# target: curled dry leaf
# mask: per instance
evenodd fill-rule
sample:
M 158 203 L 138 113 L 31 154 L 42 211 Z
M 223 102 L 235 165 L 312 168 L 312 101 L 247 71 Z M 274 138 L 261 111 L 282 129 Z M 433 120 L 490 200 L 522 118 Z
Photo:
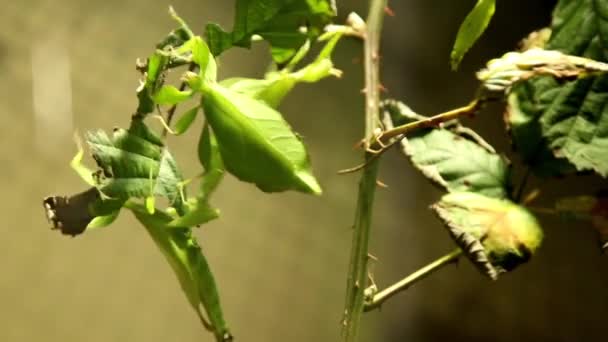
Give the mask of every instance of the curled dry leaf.
M 478 268 L 483 273 L 495 281 L 501 273 L 510 271 L 530 259 L 542 242 L 543 233 L 535 217 L 524 208 L 508 200 L 487 197 L 479 194 L 467 192 L 454 192 L 443 196 L 441 200 L 432 206 L 433 210 L 444 223 L 455 241 L 463 250 L 468 257 Z

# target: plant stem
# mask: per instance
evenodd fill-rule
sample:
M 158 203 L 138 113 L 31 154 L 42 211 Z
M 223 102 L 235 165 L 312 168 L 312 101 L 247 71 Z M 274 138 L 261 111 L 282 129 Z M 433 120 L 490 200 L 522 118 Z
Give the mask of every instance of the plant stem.
M 342 333 L 343 341 L 349 342 L 356 341 L 358 335 L 360 322 L 364 307 L 364 291 L 367 284 L 368 248 L 376 183 L 379 164 L 379 159 L 373 159 L 373 154 L 366 152 L 365 159 L 367 163 L 359 184 L 359 190 L 355 220 L 347 285 Z M 365 137 L 366 141 L 373 137 L 376 131 L 381 128 L 379 113 L 379 94 L 380 90 L 379 73 L 379 54 L 380 36 L 383 22 L 384 10 L 387 0 L 370 0 L 370 6 L 365 31 L 364 42 L 365 102 Z
M 364 311 L 370 311 L 378 307 L 387 300 L 398 293 L 407 289 L 417 282 L 425 278 L 434 272 L 451 263 L 455 262 L 462 253 L 462 249 L 457 249 L 442 257 L 423 267 L 394 284 L 375 294 L 372 299 L 368 301 L 365 305 Z
M 518 189 L 514 195 L 514 199 L 518 204 L 521 200 L 528 180 L 531 173 L 531 167 L 527 167 L 520 183 Z

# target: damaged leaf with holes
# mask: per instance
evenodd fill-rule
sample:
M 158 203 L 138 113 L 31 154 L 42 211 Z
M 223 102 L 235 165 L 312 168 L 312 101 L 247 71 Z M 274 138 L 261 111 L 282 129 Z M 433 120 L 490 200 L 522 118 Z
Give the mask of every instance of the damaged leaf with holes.
M 535 217 L 524 208 L 508 200 L 488 197 L 479 194 L 467 192 L 455 192 L 444 195 L 439 202 L 435 203 L 432 208 L 448 229 L 450 235 L 481 272 L 495 281 L 500 274 L 514 269 L 521 264 L 527 262 L 533 255 L 543 240 L 543 232 Z

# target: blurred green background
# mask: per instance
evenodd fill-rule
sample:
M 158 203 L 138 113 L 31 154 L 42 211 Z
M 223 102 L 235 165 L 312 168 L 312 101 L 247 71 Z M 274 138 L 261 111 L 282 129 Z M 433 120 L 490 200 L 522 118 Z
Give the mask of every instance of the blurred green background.
M 188 0 L 161 1 L 125 0 L 120 1 L 26 0 L 2 2 L 0 11 L 0 173 L 2 232 L 0 291 L 0 341 L 14 342 L 31 341 L 212 341 L 190 309 L 170 269 L 145 232 L 126 211 L 113 226 L 72 239 L 50 230 L 40 202 L 45 195 L 80 192 L 85 186 L 67 166 L 75 151 L 72 132 L 127 125 L 136 104 L 137 74 L 133 66 L 137 57 L 147 57 L 156 42 L 175 26 L 166 13 L 169 3 L 199 32 L 211 19 L 231 27 L 232 1 Z M 362 135 L 362 84 L 359 42 L 344 40 L 335 54 L 335 64 L 346 72 L 341 80 L 329 79 L 317 85 L 298 87 L 280 108 L 309 145 L 315 171 L 325 189 L 321 198 L 292 193 L 268 195 L 228 177 L 213 200 L 222 211 L 222 217 L 196 232 L 217 278 L 228 321 L 238 341 L 337 341 L 343 302 L 358 175 L 337 176 L 335 171 L 358 164 L 361 152 L 351 148 Z M 448 267 L 364 317 L 362 341 L 529 341 L 605 341 L 605 323 L 608 316 L 608 260 L 599 253 L 594 233 L 583 226 L 543 217 L 547 240 L 535 259 L 494 283 L 481 276 L 465 259 L 456 267 Z M 389 96 L 404 100 L 420 113 L 431 114 L 467 103 L 477 87 L 473 74 L 486 60 L 513 48 L 529 31 L 548 25 L 553 1 L 499 0 L 496 18 L 458 72 L 449 72 L 448 55 L 458 25 L 476 1 L 391 0 L 396 17 L 387 17 L 382 51 L 383 81 Z M 372 266 L 380 288 L 453 249 L 453 243 L 427 207 L 440 195 L 397 153 L 390 153 L 382 163 L 381 178 L 390 188 L 378 190 L 371 251 L 380 260 Z M 261 76 L 268 63 L 266 46 L 258 45 L 251 51 L 236 48 L 221 58 L 220 76 Z M 501 119 L 502 107 L 496 105 L 468 124 L 479 129 L 499 150 L 510 152 Z M 547 200 L 562 193 L 582 193 L 603 183 L 589 175 L 580 180 L 554 180 L 542 183 Z M 191 132 L 173 148 L 189 176 L 199 171 L 194 152 L 198 132 Z M 338 1 L 341 21 L 353 9 L 365 17 L 366 0 Z

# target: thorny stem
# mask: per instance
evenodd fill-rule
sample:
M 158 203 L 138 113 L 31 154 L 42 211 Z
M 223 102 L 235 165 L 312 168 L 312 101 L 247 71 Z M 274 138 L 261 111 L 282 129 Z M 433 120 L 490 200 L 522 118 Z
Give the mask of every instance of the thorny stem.
M 387 300 L 398 293 L 407 289 L 419 281 L 425 278 L 434 272 L 451 263 L 455 263 L 462 253 L 462 249 L 457 249 L 423 267 L 394 284 L 379 292 L 373 295 L 373 297 L 367 299 L 364 310 L 367 312 L 379 307 Z
M 167 126 L 163 128 L 162 135 L 164 137 L 166 137 L 167 133 L 174 115 L 177 108 L 177 104 L 174 104 L 167 112 L 167 117 L 165 121 L 166 125 Z M 188 69 L 188 71 L 195 71 L 197 67 L 198 66 L 194 63 L 190 63 Z M 183 80 L 179 87 L 179 91 L 183 91 L 187 85 L 188 84 L 184 81 Z
M 362 175 L 359 185 L 359 190 L 351 251 L 349 271 L 347 279 L 347 287 L 342 332 L 343 341 L 348 342 L 356 341 L 358 335 L 360 322 L 364 307 L 364 291 L 367 285 L 368 253 L 368 244 L 370 232 L 374 198 L 379 162 L 378 158 L 368 163 L 373 156 L 371 152 L 365 152 L 365 158 L 367 165 Z M 381 128 L 379 113 L 379 94 L 380 90 L 379 73 L 379 52 L 380 38 L 383 21 L 384 9 L 388 0 L 370 0 L 369 11 L 364 34 L 364 43 L 365 101 L 365 137 L 366 141 L 373 137 L 376 131 Z

